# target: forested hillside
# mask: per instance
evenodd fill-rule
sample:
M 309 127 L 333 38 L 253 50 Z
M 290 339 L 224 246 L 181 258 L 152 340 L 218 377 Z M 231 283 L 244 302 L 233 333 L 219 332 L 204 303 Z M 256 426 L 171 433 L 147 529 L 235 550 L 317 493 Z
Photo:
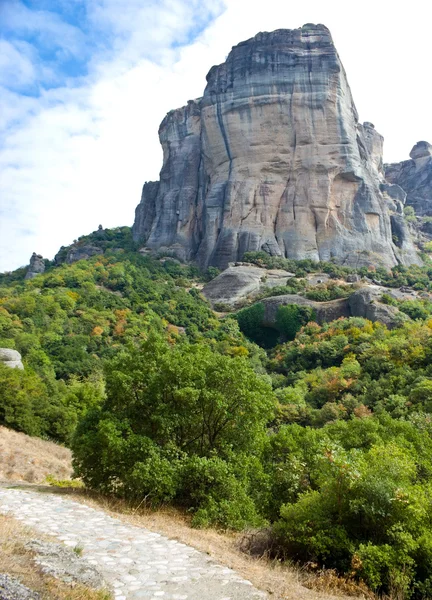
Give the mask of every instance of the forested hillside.
M 411 319 L 390 331 L 383 325 L 358 318 L 342 319 L 320 326 L 313 322 L 313 314 L 297 315 L 294 327 L 292 315 L 265 351 L 239 331 L 253 325 L 253 310 L 245 326 L 240 313 L 216 315 L 199 291 L 203 283 L 217 272 L 202 273 L 169 257 L 141 256 L 133 244 L 128 227 L 106 231 L 98 243 L 104 253 L 72 264 L 48 264 L 45 273 L 24 281 L 25 269 L 0 277 L 0 347 L 15 348 L 23 355 L 24 371 L 0 366 L 0 423 L 26 433 L 57 440 L 72 448 L 76 472 L 89 488 L 152 504 L 171 503 L 192 512 L 194 526 L 214 525 L 227 528 L 270 527 L 271 551 L 279 557 L 334 568 L 352 578 L 364 580 L 371 589 L 398 597 L 429 598 L 432 594 L 432 370 L 431 267 L 396 268 L 391 272 L 359 273 L 381 278 L 390 286 L 410 285 L 426 292 L 423 298 L 398 305 Z M 333 278 L 344 279 L 355 271 L 304 261 L 275 265 L 296 272 L 289 285 L 298 291 L 307 271 L 327 270 Z M 335 288 L 331 283 L 317 289 L 325 301 Z M 92 242 L 92 236 L 85 236 L 77 244 Z M 258 263 L 263 256 L 250 256 Z
M 0 422 L 33 435 L 46 435 L 63 442 L 69 442 L 78 420 L 88 408 L 98 405 L 104 396 L 103 364 L 122 350 L 138 344 L 148 338 L 150 331 L 159 333 L 173 345 L 182 338 L 207 344 L 227 355 L 250 355 L 258 364 L 264 355 L 255 345 L 248 342 L 240 332 L 235 322 L 223 323 L 217 319 L 197 289 L 204 279 L 194 267 L 183 266 L 171 259 L 155 259 L 138 254 L 132 241 L 130 228 L 104 231 L 104 241 L 97 237 L 98 245 L 103 247 L 104 254 L 72 264 L 50 265 L 45 273 L 28 281 L 24 281 L 25 269 L 0 276 L 0 347 L 15 348 L 22 354 L 26 368 L 24 372 L 7 369 L 0 363 L 0 381 L 2 400 L 0 407 Z M 92 236 L 84 236 L 79 243 L 84 244 L 92 240 Z

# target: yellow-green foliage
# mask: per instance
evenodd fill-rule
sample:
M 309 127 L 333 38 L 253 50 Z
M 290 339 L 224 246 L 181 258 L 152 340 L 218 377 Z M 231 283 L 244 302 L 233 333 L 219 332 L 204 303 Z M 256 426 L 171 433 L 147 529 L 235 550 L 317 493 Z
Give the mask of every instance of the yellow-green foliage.
M 103 400 L 104 394 L 102 371 L 104 361 L 113 357 L 124 347 L 139 344 L 148 337 L 150 331 L 159 331 L 172 341 L 183 335 L 193 340 L 201 339 L 223 354 L 244 353 L 259 363 L 261 359 L 259 350 L 241 335 L 235 323 L 227 324 L 219 322 L 205 300 L 191 284 L 201 278 L 196 268 L 182 265 L 173 260 L 144 257 L 131 249 L 130 231 L 127 227 L 116 230 L 105 230 L 102 238 L 83 237 L 79 243 L 94 241 L 105 249 L 105 254 L 71 264 L 49 267 L 45 273 L 25 282 L 23 271 L 0 276 L 0 347 L 15 348 L 22 354 L 26 369 L 24 373 L 2 371 L 3 388 L 0 392 L 0 422 L 30 434 L 48 436 L 67 443 L 80 417 Z
M 75 479 L 70 479 L 60 480 L 51 475 L 47 475 L 46 479 L 46 483 L 54 487 L 63 488 L 69 488 L 80 489 L 85 487 L 83 482 L 79 480 Z
M 274 534 L 274 551 L 291 560 L 318 564 L 362 580 L 379 593 L 401 598 L 432 598 L 432 507 L 432 305 L 428 299 L 395 302 L 389 294 L 384 299 L 409 315 L 412 319 L 390 332 L 384 325 L 357 318 L 343 319 L 320 326 L 313 322 L 314 314 L 287 307 L 279 315 L 277 332 L 262 331 L 263 305 L 259 304 L 219 321 L 193 284 L 209 277 L 171 259 L 158 260 L 135 253 L 128 228 L 109 232 L 101 241 L 105 254 L 73 265 L 50 266 L 45 274 L 25 282 L 23 270 L 0 278 L 0 346 L 16 348 L 24 355 L 25 372 L 0 367 L 0 422 L 24 431 L 73 443 L 75 468 L 88 487 L 154 504 L 168 502 L 191 510 L 196 527 L 211 523 L 236 528 L 269 524 Z M 431 289 L 432 270 L 429 262 L 424 267 L 395 267 L 390 273 L 382 269 L 358 269 L 360 275 L 373 277 L 393 287 L 408 285 L 424 290 Z M 334 278 L 344 277 L 353 271 L 330 263 L 291 261 L 259 252 L 246 257 L 258 263 L 292 270 L 299 276 L 292 288 L 296 292 L 305 285 L 299 280 L 309 272 L 323 270 Z M 318 290 L 319 294 L 346 294 L 345 287 L 331 284 Z M 240 332 L 239 325 L 246 334 L 269 348 L 267 355 Z M 54 485 L 70 484 L 52 479 Z

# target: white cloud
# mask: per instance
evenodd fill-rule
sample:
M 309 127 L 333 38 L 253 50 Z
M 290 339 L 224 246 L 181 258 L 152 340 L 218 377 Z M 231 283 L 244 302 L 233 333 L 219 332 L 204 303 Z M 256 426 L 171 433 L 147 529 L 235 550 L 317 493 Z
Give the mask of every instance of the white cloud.
M 89 66 L 89 75 L 60 88 L 43 91 L 39 99 L 3 92 L 4 108 L 0 121 L 7 128 L 5 142 L 0 150 L 1 245 L 0 269 L 11 269 L 27 262 L 33 250 L 51 258 L 60 245 L 69 243 L 75 238 L 96 228 L 100 222 L 105 226 L 131 224 L 143 181 L 157 178 L 161 163 L 161 153 L 157 135 L 158 125 L 168 110 L 183 105 L 188 99 L 202 95 L 206 74 L 212 65 L 223 61 L 233 45 L 261 30 L 297 27 L 307 22 L 323 22 L 330 28 L 346 68 L 361 119 L 372 121 L 386 138 L 386 159 L 405 160 L 414 143 L 420 139 L 432 139 L 432 124 L 429 118 L 430 80 L 427 69 L 429 43 L 425 36 L 418 35 L 418 20 L 428 20 L 429 3 L 418 1 L 415 11 L 405 13 L 394 4 L 365 1 L 355 15 L 340 0 L 312 1 L 302 4 L 276 0 L 256 3 L 250 0 L 226 0 L 226 10 L 221 14 L 221 5 L 216 2 L 192 0 L 166 0 L 158 3 L 138 0 L 87 0 L 89 25 L 112 41 L 111 48 L 98 41 Z M 192 31 L 201 30 L 208 19 L 212 22 L 192 43 L 187 43 Z M 82 45 L 82 38 L 71 33 L 66 46 L 73 46 L 71 39 Z
M 20 88 L 34 83 L 36 78 L 36 70 L 31 59 L 28 55 L 26 46 L 31 48 L 30 46 L 22 42 L 16 45 L 13 44 L 4 39 L 0 39 L 0 85 L 16 88 Z

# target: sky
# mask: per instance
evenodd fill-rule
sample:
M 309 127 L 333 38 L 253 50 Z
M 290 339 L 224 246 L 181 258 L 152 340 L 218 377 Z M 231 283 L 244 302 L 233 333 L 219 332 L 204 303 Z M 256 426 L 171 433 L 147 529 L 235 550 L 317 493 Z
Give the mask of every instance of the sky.
M 166 112 L 202 95 L 209 67 L 224 61 L 232 46 L 262 31 L 298 27 L 305 23 L 322 23 L 329 27 L 345 68 L 361 121 L 371 121 L 385 138 L 384 159 L 387 163 L 408 159 L 412 145 L 421 140 L 432 142 L 432 123 L 430 107 L 432 80 L 430 74 L 431 48 L 428 30 L 432 14 L 431 0 L 415 0 L 409 3 L 395 0 L 364 0 L 355 3 L 344 0 L 259 0 L 0 0 L 0 271 L 9 271 L 27 264 L 33 251 L 52 259 L 59 247 L 98 228 L 132 224 L 144 181 L 157 179 L 163 157 L 156 132 Z

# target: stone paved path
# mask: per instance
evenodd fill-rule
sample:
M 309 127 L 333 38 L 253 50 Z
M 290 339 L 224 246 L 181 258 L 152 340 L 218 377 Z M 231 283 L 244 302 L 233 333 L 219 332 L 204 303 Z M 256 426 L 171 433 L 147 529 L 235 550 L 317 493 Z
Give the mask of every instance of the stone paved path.
M 56 537 L 69 547 L 79 546 L 83 549 L 82 556 L 98 569 L 114 592 L 116 600 L 150 599 L 155 600 L 260 600 L 267 598 L 266 594 L 257 590 L 232 570 L 216 563 L 205 555 L 188 546 L 142 528 L 125 524 L 103 512 L 53 494 L 9 488 L 0 488 L 0 513 L 11 515 L 36 530 Z

